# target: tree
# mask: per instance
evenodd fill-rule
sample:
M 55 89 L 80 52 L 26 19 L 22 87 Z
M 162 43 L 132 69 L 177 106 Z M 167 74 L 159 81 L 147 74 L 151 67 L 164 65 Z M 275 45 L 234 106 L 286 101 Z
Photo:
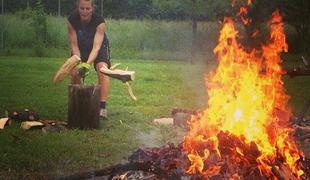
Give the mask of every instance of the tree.
M 271 17 L 272 12 L 274 12 L 277 8 L 275 1 L 263 0 L 252 0 L 252 3 L 248 5 L 246 1 L 242 0 L 236 0 L 234 5 L 233 8 L 233 14 L 238 16 L 237 17 L 237 21 L 238 20 L 243 23 L 244 23 L 245 35 L 243 40 L 242 43 L 250 50 L 254 48 L 259 48 L 261 45 L 262 40 L 265 39 L 266 33 L 264 34 L 262 30 L 261 29 Z M 240 12 L 240 8 L 246 8 L 248 12 L 240 13 Z M 242 18 L 250 20 L 249 23 L 242 22 Z
M 151 10 L 152 1 L 150 0 L 128 0 L 128 15 L 131 17 L 135 18 L 139 18 L 139 19 L 143 18 L 149 14 Z
M 299 43 L 295 43 L 294 46 L 299 46 L 301 51 L 305 52 L 309 52 L 310 36 L 310 1 L 308 0 L 283 0 L 278 3 L 282 2 L 281 8 L 284 13 L 284 17 L 285 21 L 286 21 L 295 28 L 297 33 L 298 33 L 297 41 L 295 41 Z
M 34 15 L 32 19 L 32 24 L 36 35 L 35 50 L 36 55 L 41 56 L 45 55 L 44 54 L 44 50 L 47 39 L 47 24 L 46 15 L 44 11 L 44 8 L 42 4 L 41 0 L 38 0 L 34 8 Z
M 198 21 L 203 20 L 207 20 L 216 19 L 223 16 L 228 15 L 231 11 L 231 7 L 229 1 L 209 0 L 168 0 L 164 1 L 160 0 L 152 0 L 153 11 L 153 15 L 161 18 L 174 19 L 190 19 L 192 28 L 192 43 L 190 63 L 194 63 L 195 62 L 198 47 L 197 40 L 197 25 Z

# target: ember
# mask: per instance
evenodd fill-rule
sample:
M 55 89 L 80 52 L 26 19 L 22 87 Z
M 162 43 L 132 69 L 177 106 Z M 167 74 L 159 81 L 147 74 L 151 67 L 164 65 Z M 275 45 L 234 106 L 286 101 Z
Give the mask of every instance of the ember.
M 201 118 L 192 118 L 190 122 L 190 133 L 184 138 L 183 148 L 188 154 L 191 165 L 186 173 L 197 174 L 204 178 L 219 176 L 225 178 L 275 179 L 279 178 L 292 179 L 301 179 L 305 173 L 300 162 L 304 159 L 303 153 L 298 149 L 292 136 L 292 129 L 288 126 L 292 114 L 288 103 L 289 97 L 285 92 L 281 78 L 283 74 L 281 63 L 280 52 L 287 52 L 288 48 L 285 39 L 282 20 L 279 11 L 275 11 L 269 23 L 270 29 L 270 35 L 269 42 L 262 46 L 261 50 L 254 49 L 249 52 L 238 41 L 238 33 L 231 18 L 225 18 L 217 46 L 214 51 L 218 58 L 219 67 L 205 78 L 209 96 L 208 105 Z M 246 14 L 246 9 L 242 6 L 239 15 Z M 246 25 L 252 21 L 243 18 L 242 20 Z

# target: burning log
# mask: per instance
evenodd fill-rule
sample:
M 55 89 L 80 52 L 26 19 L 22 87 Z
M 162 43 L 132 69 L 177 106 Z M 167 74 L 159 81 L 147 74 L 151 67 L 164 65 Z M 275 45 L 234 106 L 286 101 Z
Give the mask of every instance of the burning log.
M 180 144 L 177 148 L 173 144 L 169 144 L 160 148 L 153 148 L 139 149 L 135 152 L 129 157 L 129 161 L 132 163 L 138 163 L 136 162 L 147 164 L 152 164 L 150 165 L 158 171 L 154 172 L 155 171 L 152 172 L 162 177 L 169 179 L 178 179 L 182 176 L 185 176 L 186 172 L 186 167 L 188 167 L 189 163 L 189 162 L 185 153 L 186 152 L 182 152 L 182 148 Z
M 292 176 L 290 170 L 286 167 L 280 164 L 280 165 L 277 166 L 275 165 L 272 166 L 272 170 L 273 174 L 277 177 L 277 179 L 281 180 L 292 179 L 296 179 L 296 177 Z
M 291 77 L 302 76 L 306 76 L 310 75 L 310 70 L 309 68 L 297 67 L 299 68 L 287 69 L 286 70 L 286 74 L 290 76 Z
M 303 62 L 304 66 L 303 67 L 299 67 L 291 69 L 287 69 L 285 70 L 287 75 L 291 76 L 289 77 L 301 76 L 310 75 L 310 60 L 303 56 L 301 56 L 301 58 Z
M 133 153 L 128 159 L 128 162 L 124 164 L 119 164 L 107 167 L 102 169 L 79 173 L 59 178 L 62 180 L 67 180 L 95 178 L 96 177 L 106 179 L 125 179 L 131 177 L 134 179 L 143 179 L 147 180 L 162 179 L 208 179 L 212 180 L 225 179 L 245 179 L 266 180 L 275 178 L 279 179 L 296 179 L 296 177 L 292 175 L 290 171 L 283 163 L 281 157 L 271 166 L 273 175 L 263 174 L 259 167 L 257 162 L 246 163 L 250 160 L 248 160 L 232 158 L 231 151 L 224 147 L 221 148 L 223 153 L 224 153 L 221 158 L 213 158 L 213 162 L 210 157 L 205 165 L 208 169 L 207 174 L 188 174 L 187 170 L 190 164 L 190 162 L 181 144 L 177 146 L 173 144 L 168 144 L 161 147 L 145 148 L 140 148 Z M 236 139 L 236 137 L 226 132 L 222 132 L 218 135 L 226 140 L 221 142 L 222 146 L 226 146 L 224 143 L 230 142 L 229 148 L 234 148 L 234 145 L 239 144 L 239 147 L 244 147 L 244 145 L 240 145 L 240 141 Z M 303 166 L 302 168 L 305 173 L 301 179 L 307 179 L 310 174 L 310 160 L 308 159 L 299 160 Z M 253 159 L 258 156 L 257 146 L 252 143 L 247 147 L 247 154 L 243 157 L 253 156 L 249 159 Z M 216 152 L 212 152 L 211 156 L 215 157 Z

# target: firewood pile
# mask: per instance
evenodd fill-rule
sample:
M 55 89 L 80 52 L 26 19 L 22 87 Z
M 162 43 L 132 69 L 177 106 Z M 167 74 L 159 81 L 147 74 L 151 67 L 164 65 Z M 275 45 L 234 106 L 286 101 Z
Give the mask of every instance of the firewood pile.
M 136 163 L 145 164 L 149 171 L 154 174 L 161 178 L 170 179 L 178 179 L 188 177 L 186 173 L 187 168 L 190 163 L 187 157 L 187 155 L 182 149 L 182 145 L 176 146 L 173 144 L 167 144 L 167 145 L 160 147 L 139 149 L 135 152 L 129 157 L 129 163 Z
M 38 113 L 32 110 L 26 109 L 22 109 L 24 110 L 18 110 L 8 111 L 6 112 L 7 116 L 8 117 L 2 118 L 0 118 L 0 129 L 4 129 L 5 127 L 11 125 L 13 121 L 14 122 L 16 123 L 20 123 L 20 128 L 24 130 L 35 129 L 41 129 L 43 133 L 56 132 L 62 132 L 67 130 L 67 122 L 55 120 L 41 119 Z
M 294 134 L 297 140 L 302 142 L 305 143 L 309 143 L 310 141 L 310 118 L 305 118 L 301 117 L 303 118 L 294 118 L 292 122 L 293 122 L 292 126 L 293 126 L 295 134 Z
M 217 134 L 219 141 L 219 149 L 221 157 L 218 156 L 215 150 L 211 152 L 210 156 L 205 162 L 204 166 L 208 171 L 208 175 L 198 175 L 200 174 L 190 175 L 186 172 L 190 164 L 186 154 L 182 149 L 182 145 L 176 146 L 171 144 L 158 148 L 153 148 L 139 149 L 128 159 L 132 163 L 146 164 L 144 167 L 149 167 L 148 171 L 152 172 L 161 178 L 168 179 L 229 179 L 233 177 L 239 179 L 251 179 L 266 180 L 271 178 L 284 179 L 297 179 L 290 172 L 288 168 L 284 164 L 283 157 L 279 156 L 275 163 L 270 165 L 273 174 L 264 174 L 259 170 L 257 161 L 255 160 L 261 155 L 255 143 L 245 144 L 243 142 L 240 138 L 226 132 L 221 132 Z M 308 179 L 310 176 L 310 159 L 303 159 L 305 160 L 300 160 L 303 166 L 303 170 L 305 173 L 302 177 L 302 179 Z M 242 149 L 244 154 L 235 153 L 235 149 L 239 148 Z M 207 144 L 200 144 L 201 149 L 209 148 Z

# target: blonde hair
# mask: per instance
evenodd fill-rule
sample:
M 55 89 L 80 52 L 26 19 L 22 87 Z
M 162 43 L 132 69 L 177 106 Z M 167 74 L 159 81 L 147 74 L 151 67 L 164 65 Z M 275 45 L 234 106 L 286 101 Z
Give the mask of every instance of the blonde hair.
M 90 1 L 92 6 L 95 7 L 95 0 L 83 0 L 86 1 Z M 81 0 L 77 0 L 76 3 L 77 7 L 78 7 Z

